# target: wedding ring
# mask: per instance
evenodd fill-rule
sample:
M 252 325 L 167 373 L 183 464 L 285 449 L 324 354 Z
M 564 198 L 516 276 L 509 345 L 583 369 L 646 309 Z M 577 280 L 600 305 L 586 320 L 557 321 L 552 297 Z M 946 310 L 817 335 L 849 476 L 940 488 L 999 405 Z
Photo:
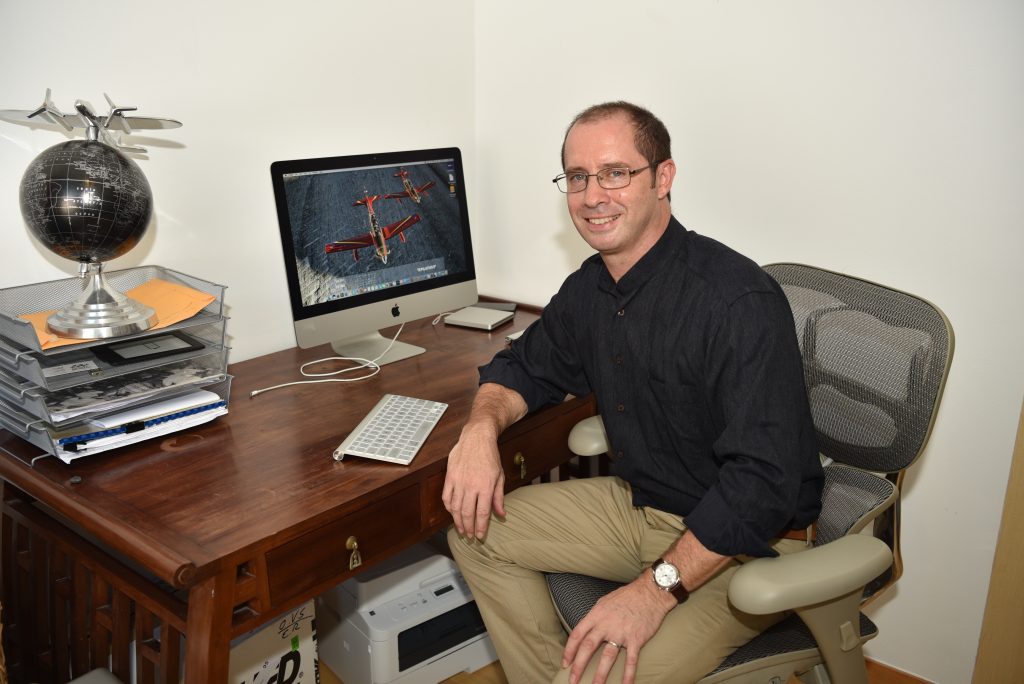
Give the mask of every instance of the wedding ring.
M 615 647 L 620 650 L 624 648 L 622 645 L 617 643 L 617 642 L 610 640 L 605 640 L 605 643 L 609 644 Z

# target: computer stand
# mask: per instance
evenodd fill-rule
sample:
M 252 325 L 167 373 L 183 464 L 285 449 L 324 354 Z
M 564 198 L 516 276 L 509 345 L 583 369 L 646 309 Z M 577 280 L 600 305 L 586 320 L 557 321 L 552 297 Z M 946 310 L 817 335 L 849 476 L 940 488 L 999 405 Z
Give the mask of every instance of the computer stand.
M 341 357 L 370 360 L 380 366 L 402 360 L 424 353 L 425 348 L 399 341 L 384 337 L 378 331 L 364 335 L 331 342 L 331 347 Z

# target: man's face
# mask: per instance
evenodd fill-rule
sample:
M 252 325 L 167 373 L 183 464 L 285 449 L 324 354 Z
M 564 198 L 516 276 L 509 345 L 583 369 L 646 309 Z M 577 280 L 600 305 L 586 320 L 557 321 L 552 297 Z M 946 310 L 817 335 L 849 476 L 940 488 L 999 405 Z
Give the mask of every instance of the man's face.
M 591 247 L 601 253 L 607 264 L 611 258 L 628 269 L 659 239 L 667 224 L 670 212 L 667 199 L 674 173 L 674 166 L 670 159 L 657 169 L 649 168 L 635 174 L 627 187 L 609 190 L 601 187 L 596 177 L 590 177 L 585 191 L 566 194 L 569 213 L 579 233 Z M 623 113 L 593 121 L 577 123 L 570 131 L 565 141 L 565 173 L 580 172 L 591 174 L 610 167 L 643 168 L 649 163 L 635 146 L 633 125 Z M 652 177 L 656 182 L 652 188 Z

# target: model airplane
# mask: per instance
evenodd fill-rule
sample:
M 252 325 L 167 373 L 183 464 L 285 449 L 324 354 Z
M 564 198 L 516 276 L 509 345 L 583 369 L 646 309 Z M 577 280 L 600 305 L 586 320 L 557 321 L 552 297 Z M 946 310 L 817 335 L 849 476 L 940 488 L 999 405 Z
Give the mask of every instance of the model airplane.
M 421 201 L 421 194 L 425 194 L 427 190 L 433 187 L 435 184 L 432 180 L 418 188 L 415 187 L 408 177 L 408 173 L 405 169 L 401 169 L 393 175 L 402 179 L 405 190 L 399 193 L 393 193 L 384 195 L 384 199 L 396 199 L 400 200 L 406 198 L 412 199 L 418 205 Z
M 354 202 L 353 206 L 363 205 L 367 207 L 370 226 L 370 233 L 343 240 L 330 243 L 325 246 L 325 253 L 329 253 L 352 250 L 355 261 L 359 260 L 359 249 L 366 247 L 374 247 L 376 256 L 382 263 L 387 264 L 389 251 L 386 241 L 397 234 L 402 242 L 407 242 L 403 231 L 421 220 L 419 214 L 414 214 L 388 225 L 381 227 L 373 207 L 373 201 L 390 198 L 385 195 L 369 195 L 364 192 L 364 198 Z
M 145 148 L 123 144 L 120 136 L 131 134 L 135 130 L 169 129 L 180 127 L 182 122 L 165 118 L 126 116 L 125 112 L 135 111 L 137 107 L 122 107 L 115 105 L 109 96 L 104 94 L 110 108 L 107 115 L 101 116 L 94 113 L 90 104 L 81 100 L 76 100 L 74 113 L 64 113 L 55 106 L 51 98 L 51 90 L 47 89 L 42 105 L 34 110 L 0 110 L 0 119 L 14 123 L 25 124 L 47 123 L 57 125 L 69 132 L 76 128 L 85 129 L 87 140 L 97 140 L 115 148 L 137 152 L 146 152 Z

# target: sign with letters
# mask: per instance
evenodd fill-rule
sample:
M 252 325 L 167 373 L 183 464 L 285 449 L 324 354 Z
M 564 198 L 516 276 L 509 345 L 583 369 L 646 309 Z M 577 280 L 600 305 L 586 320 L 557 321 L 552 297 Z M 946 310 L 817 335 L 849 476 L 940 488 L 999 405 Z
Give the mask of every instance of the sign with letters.
M 285 614 L 234 644 L 231 649 L 228 681 L 232 684 L 315 684 L 319 682 L 318 659 L 314 621 L 314 603 L 311 601 Z

